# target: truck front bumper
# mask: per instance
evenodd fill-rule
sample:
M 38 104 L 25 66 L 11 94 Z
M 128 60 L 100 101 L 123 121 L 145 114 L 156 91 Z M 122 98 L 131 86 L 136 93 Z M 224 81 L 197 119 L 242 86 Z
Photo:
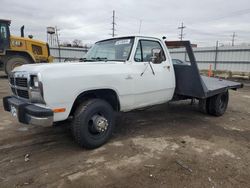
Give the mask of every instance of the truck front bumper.
M 8 96 L 3 98 L 3 102 L 4 110 L 10 112 L 11 112 L 12 116 L 16 117 L 20 123 L 36 125 L 45 126 L 51 126 L 53 123 L 53 111 L 50 109 L 45 108 L 37 106 L 33 104 L 28 103 L 14 96 Z

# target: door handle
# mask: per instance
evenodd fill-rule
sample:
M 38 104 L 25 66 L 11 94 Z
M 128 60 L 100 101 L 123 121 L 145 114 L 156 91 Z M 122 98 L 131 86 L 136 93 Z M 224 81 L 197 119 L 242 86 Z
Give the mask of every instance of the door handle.
M 170 69 L 170 65 L 167 65 L 162 67 L 165 69 L 171 70 Z

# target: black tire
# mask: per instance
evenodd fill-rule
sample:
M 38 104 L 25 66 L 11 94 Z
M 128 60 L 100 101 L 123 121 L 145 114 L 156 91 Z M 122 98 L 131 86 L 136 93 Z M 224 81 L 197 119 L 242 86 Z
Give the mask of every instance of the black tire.
M 74 114 L 74 117 L 71 126 L 72 133 L 75 140 L 80 146 L 89 149 L 93 149 L 101 146 L 107 142 L 112 135 L 114 128 L 114 116 L 113 109 L 110 104 L 103 100 L 99 99 L 90 99 L 79 105 Z M 108 125 L 106 130 L 102 132 L 99 132 L 94 128 L 96 124 L 94 122 L 96 121 L 93 121 L 93 117 L 97 117 L 96 116 L 100 117 L 104 117 L 107 121 Z
M 229 95 L 228 91 L 221 93 L 210 98 L 209 101 L 207 108 L 208 106 L 208 112 L 210 115 L 219 116 L 223 115 L 225 112 L 227 108 L 229 99 Z
M 0 69 L 2 72 L 4 65 L 3 67 L 4 63 L 0 60 Z
M 199 102 L 198 107 L 199 105 L 199 111 L 203 113 L 208 113 L 209 112 L 209 108 L 210 98 L 205 98 L 207 99 L 200 99 Z
M 26 64 L 32 63 L 29 59 L 23 56 L 17 55 L 13 55 L 15 56 L 12 56 L 8 58 L 7 59 L 4 64 L 4 69 L 6 74 L 9 75 L 10 73 L 15 67 L 20 66 Z

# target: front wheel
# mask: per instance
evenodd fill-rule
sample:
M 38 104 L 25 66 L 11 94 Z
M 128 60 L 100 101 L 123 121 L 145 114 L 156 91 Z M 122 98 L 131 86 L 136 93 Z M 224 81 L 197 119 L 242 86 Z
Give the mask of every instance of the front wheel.
M 89 99 L 80 105 L 75 111 L 73 120 L 71 125 L 73 137 L 80 146 L 85 148 L 92 149 L 96 148 L 102 145 L 108 141 L 112 134 L 114 127 L 114 115 L 113 110 L 110 104 L 103 100 L 99 99 Z

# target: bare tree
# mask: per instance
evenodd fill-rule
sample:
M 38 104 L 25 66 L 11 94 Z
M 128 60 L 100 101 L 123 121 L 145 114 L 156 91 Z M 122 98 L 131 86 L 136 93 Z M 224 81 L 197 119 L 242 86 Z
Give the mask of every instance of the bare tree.
M 62 46 L 67 47 L 71 47 L 72 46 L 70 42 L 68 41 L 64 41 L 62 44 Z
M 77 47 L 82 47 L 82 41 L 78 39 L 74 39 L 72 42 L 72 46 Z

